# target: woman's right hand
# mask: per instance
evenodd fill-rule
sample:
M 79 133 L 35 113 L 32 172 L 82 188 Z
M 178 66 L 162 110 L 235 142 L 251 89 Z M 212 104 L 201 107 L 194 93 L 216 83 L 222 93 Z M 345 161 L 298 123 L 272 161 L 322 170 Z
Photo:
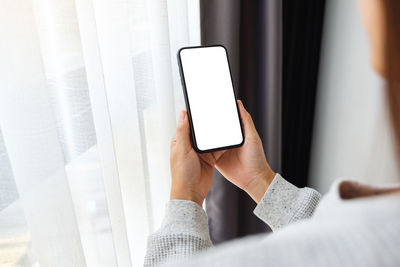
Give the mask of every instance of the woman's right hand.
M 265 156 L 261 140 L 256 130 L 250 114 L 245 109 L 241 101 L 239 99 L 238 102 L 239 110 L 245 138 L 244 144 L 239 148 L 222 151 L 214 152 L 214 156 L 217 161 L 215 166 L 222 175 L 231 182 L 246 192 L 258 203 L 261 199 L 272 181 L 275 175 L 268 164 Z

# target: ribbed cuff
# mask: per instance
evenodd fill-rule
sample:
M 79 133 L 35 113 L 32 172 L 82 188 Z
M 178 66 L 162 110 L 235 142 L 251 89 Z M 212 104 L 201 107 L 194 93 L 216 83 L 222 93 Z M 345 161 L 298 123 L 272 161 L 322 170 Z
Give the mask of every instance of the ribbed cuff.
M 290 222 L 292 218 L 294 213 L 296 213 L 296 206 L 298 206 L 299 196 L 301 194 L 301 190 L 292 184 L 287 181 L 278 174 L 277 173 L 272 182 L 265 193 L 263 197 L 254 210 L 254 214 L 270 226 L 272 230 L 276 230 L 282 226 L 286 225 Z
M 164 232 L 168 232 L 170 234 L 191 234 L 203 238 L 208 239 L 210 238 L 209 234 L 208 219 L 206 214 L 202 207 L 196 203 L 191 201 L 185 200 L 171 200 L 167 202 L 166 209 L 166 213 L 160 230 Z

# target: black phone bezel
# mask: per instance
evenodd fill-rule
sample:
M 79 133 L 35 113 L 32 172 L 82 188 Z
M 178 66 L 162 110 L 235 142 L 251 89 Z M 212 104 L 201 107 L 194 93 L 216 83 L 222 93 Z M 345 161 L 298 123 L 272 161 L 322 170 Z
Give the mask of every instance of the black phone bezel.
M 233 82 L 232 75 L 229 58 L 227 50 L 224 46 L 220 44 L 216 44 L 217 45 L 193 46 L 183 47 L 178 50 L 177 55 L 177 60 L 179 68 L 180 77 L 182 85 L 183 93 L 188 116 L 189 120 L 192 143 L 194 150 L 198 153 L 206 153 L 235 148 L 237 148 L 243 145 L 245 140 L 245 136 L 244 136 L 242 123 L 241 119 L 234 86 Z M 229 146 L 220 147 L 204 150 L 199 149 L 197 145 L 194 128 L 191 113 L 190 107 L 185 80 L 180 54 L 182 50 L 189 49 L 207 48 L 210 47 L 222 47 L 225 51 L 225 53 L 227 58 L 228 66 L 229 71 L 234 95 L 234 100 L 236 105 L 237 113 L 239 120 L 242 138 L 241 143 Z

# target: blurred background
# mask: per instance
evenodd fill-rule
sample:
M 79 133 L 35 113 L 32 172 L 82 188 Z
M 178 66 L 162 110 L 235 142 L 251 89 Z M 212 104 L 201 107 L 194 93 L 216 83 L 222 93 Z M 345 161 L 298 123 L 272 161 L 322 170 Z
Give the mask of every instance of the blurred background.
M 334 179 L 340 178 L 355 179 L 372 183 L 383 182 L 394 182 L 398 176 L 398 171 L 395 160 L 394 144 L 389 118 L 386 112 L 385 85 L 383 80 L 373 70 L 370 64 L 368 39 L 360 15 L 356 1 L 326 1 L 326 5 L 318 87 L 318 96 L 316 105 L 314 134 L 309 178 L 310 185 L 316 188 L 321 192 L 326 192 Z
M 0 266 L 142 266 L 148 234 L 156 230 L 161 223 L 170 187 L 169 144 L 175 129 L 177 112 L 185 107 L 176 60 L 176 51 L 183 46 L 222 44 L 228 49 L 236 92 L 252 115 L 263 142 L 267 157 L 273 168 L 297 186 L 312 186 L 324 194 L 336 178 L 345 178 L 374 183 L 391 183 L 398 176 L 388 116 L 385 112 L 384 81 L 371 70 L 367 35 L 362 25 L 356 1 L 341 0 L 271 1 L 219 0 L 130 0 L 122 1 L 87 0 L 2 0 L 0 12 Z M 255 205 L 249 197 L 226 181 L 215 171 L 213 186 L 205 205 L 208 214 L 212 239 L 217 244 L 238 237 L 270 230 L 251 213 Z

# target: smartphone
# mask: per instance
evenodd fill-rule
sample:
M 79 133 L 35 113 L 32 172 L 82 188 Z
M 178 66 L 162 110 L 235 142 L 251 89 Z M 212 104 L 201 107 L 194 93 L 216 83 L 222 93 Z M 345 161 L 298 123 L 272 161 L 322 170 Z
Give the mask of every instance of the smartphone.
M 227 52 L 226 48 L 221 45 L 207 46 L 185 47 L 178 50 L 178 61 L 186 106 L 190 125 L 193 148 L 199 153 L 203 153 L 239 147 L 244 143 L 244 137 L 234 90 Z

